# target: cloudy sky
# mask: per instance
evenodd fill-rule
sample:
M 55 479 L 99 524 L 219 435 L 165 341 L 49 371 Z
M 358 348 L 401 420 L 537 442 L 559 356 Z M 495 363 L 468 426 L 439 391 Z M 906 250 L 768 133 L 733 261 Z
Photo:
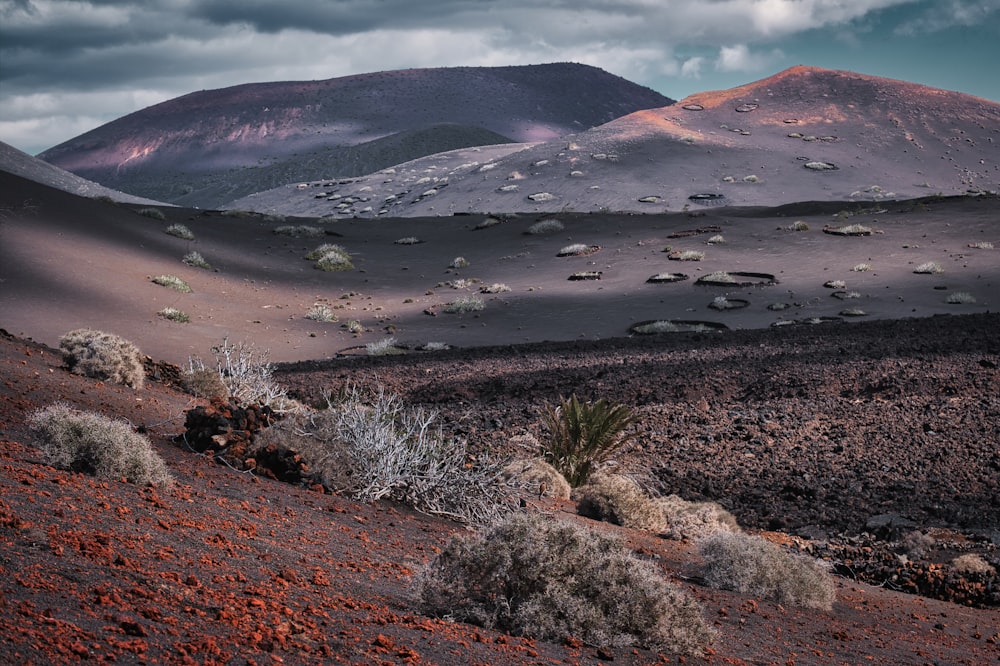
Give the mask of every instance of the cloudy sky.
M 721 89 L 756 80 L 796 64 L 849 70 L 918 82 L 1000 101 L 1000 0 L 128 0 L 0 0 L 0 140 L 33 154 L 125 114 L 187 92 L 251 82 L 320 79 L 388 69 L 446 66 L 489 66 L 569 61 L 592 64 L 678 99 L 700 90 Z

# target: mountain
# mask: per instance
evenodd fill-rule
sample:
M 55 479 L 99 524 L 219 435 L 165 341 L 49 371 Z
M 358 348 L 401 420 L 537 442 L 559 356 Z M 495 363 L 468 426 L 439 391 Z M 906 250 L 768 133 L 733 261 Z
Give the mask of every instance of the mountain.
M 247 84 L 218 90 L 196 92 L 135 112 L 43 152 L 39 157 L 56 166 L 117 189 L 170 202 L 209 207 L 291 180 L 303 180 L 361 175 L 424 155 L 469 145 L 544 141 L 595 126 L 640 109 L 664 106 L 672 101 L 655 92 L 591 66 L 569 63 L 528 66 L 439 68 L 381 72 L 316 81 Z
M 591 129 L 488 160 L 455 159 L 445 168 L 424 158 L 398 168 L 388 184 L 383 173 L 326 189 L 329 199 L 367 201 L 363 207 L 341 208 L 292 188 L 281 188 L 230 205 L 292 214 L 325 215 L 339 211 L 344 215 L 364 215 L 364 207 L 386 216 L 420 216 L 470 212 L 634 211 L 653 212 L 703 205 L 776 205 L 799 201 L 869 201 L 1000 189 L 1000 104 L 967 95 L 852 72 L 796 67 L 760 81 L 728 90 L 695 94 L 673 105 L 636 112 Z
M 0 141 L 0 170 L 66 192 L 89 198 L 106 197 L 119 202 L 146 204 L 161 204 L 157 201 L 135 196 L 111 189 L 54 166 Z

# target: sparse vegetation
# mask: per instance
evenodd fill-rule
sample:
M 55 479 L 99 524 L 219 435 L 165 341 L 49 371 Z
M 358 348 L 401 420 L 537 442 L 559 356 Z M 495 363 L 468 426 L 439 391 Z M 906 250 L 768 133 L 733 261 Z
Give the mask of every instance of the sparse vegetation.
M 317 302 L 312 307 L 306 314 L 304 318 L 314 321 L 326 323 L 336 322 L 338 319 L 336 315 L 327 303 Z
M 759 537 L 740 533 L 720 533 L 701 541 L 700 551 L 705 563 L 704 578 L 710 586 L 739 592 L 752 597 L 772 600 L 785 605 L 797 605 L 830 611 L 835 597 L 835 588 L 829 571 L 815 560 L 785 552 L 778 546 Z
M 872 270 L 872 265 L 869 263 L 859 263 L 851 268 L 851 272 L 868 272 Z
M 945 302 L 949 304 L 974 304 L 978 301 L 973 295 L 967 292 L 953 292 L 946 296 Z
M 480 535 L 454 537 L 419 576 L 417 589 L 425 611 L 493 629 L 550 640 L 579 639 L 594 645 L 638 645 L 661 651 L 692 652 L 706 645 L 712 637 L 696 602 L 664 579 L 652 565 L 639 560 L 615 539 L 563 522 L 536 515 L 517 516 Z
M 792 231 L 805 231 L 809 230 L 809 225 L 804 221 L 798 220 L 787 226 L 786 229 Z
M 193 267 L 205 269 L 211 269 L 211 266 L 199 252 L 195 251 L 191 251 L 182 257 L 182 262 Z
M 747 302 L 745 300 L 737 299 L 729 299 L 724 296 L 719 296 L 714 298 L 708 307 L 719 311 L 723 311 L 742 308 L 747 306 Z
M 630 528 L 659 533 L 663 531 L 666 526 L 663 513 L 655 501 L 642 490 L 635 481 L 623 475 L 596 473 L 583 485 L 576 489 L 573 496 L 577 503 L 577 510 L 580 515 Z
M 848 236 L 867 236 L 873 233 L 872 229 L 861 224 L 852 224 L 838 227 L 824 227 L 823 231 L 828 234 Z M 843 220 L 850 216 L 846 211 L 842 211 L 843 215 L 838 214 L 838 219 Z
M 968 574 L 977 575 L 981 574 L 990 575 L 996 573 L 995 568 L 979 555 L 974 553 L 967 553 L 952 559 L 951 564 L 952 570 L 958 573 L 968 575 Z
M 355 334 L 359 334 L 363 333 L 365 329 L 362 323 L 358 320 L 349 320 L 343 325 L 350 333 Z
M 556 255 L 560 257 L 573 256 L 579 256 L 593 254 L 598 249 L 597 246 L 593 246 L 577 243 L 562 247 Z
M 59 345 L 69 370 L 74 373 L 141 389 L 144 383 L 145 375 L 139 349 L 132 343 L 116 335 L 92 329 L 81 328 L 70 331 L 60 338 Z
M 136 211 L 139 215 L 159 221 L 165 221 L 165 215 L 160 209 L 151 207 L 143 208 Z
M 563 474 L 572 487 L 578 487 L 584 484 L 596 467 L 618 451 L 630 438 L 625 431 L 635 421 L 632 411 L 624 405 L 610 403 L 605 399 L 589 402 L 581 402 L 574 393 L 569 399 L 561 398 L 558 405 L 546 405 L 543 410 L 542 421 L 549 434 L 542 452 L 543 458 Z
M 537 493 L 539 497 L 546 496 L 567 500 L 571 497 L 571 487 L 562 474 L 547 462 L 539 458 L 535 458 L 528 460 L 514 460 L 504 468 L 503 473 L 508 485 Z
M 208 399 L 215 398 L 228 399 L 230 395 L 228 388 L 223 381 L 218 371 L 212 368 L 202 367 L 198 369 L 189 369 L 181 374 L 181 386 L 188 394 Z
M 351 255 L 341 246 L 334 244 L 323 244 L 305 255 L 306 259 L 315 261 L 314 267 L 319 270 L 331 272 L 353 270 L 354 268 Z
M 454 259 L 449 265 L 449 268 L 458 269 L 467 268 L 471 263 L 463 257 L 459 256 Z
M 41 436 L 40 448 L 47 462 L 57 468 L 90 474 L 102 479 L 117 481 L 123 479 L 135 484 L 164 486 L 171 483 L 171 477 L 163 460 L 158 456 L 147 438 L 134 432 L 130 424 L 95 413 L 76 410 L 63 403 L 56 403 L 31 414 L 28 425 Z
M 718 271 L 703 275 L 697 282 L 712 283 L 717 283 L 734 284 L 738 282 L 737 278 L 726 271 Z
M 273 229 L 273 234 L 297 238 L 311 238 L 324 236 L 325 232 L 322 228 L 308 225 L 281 225 Z
M 633 328 L 634 333 L 642 335 L 648 335 L 660 333 L 669 333 L 678 332 L 681 328 L 676 324 L 668 320 L 659 320 L 642 324 Z
M 866 311 L 860 308 L 847 308 L 839 312 L 840 316 L 851 317 L 860 317 L 868 315 Z
M 183 311 L 174 307 L 168 306 L 158 311 L 157 315 L 165 319 L 179 323 L 190 323 L 190 316 Z
M 832 289 L 842 289 L 846 288 L 846 282 L 843 280 L 830 280 L 824 283 L 824 287 Z
M 398 347 L 396 338 L 391 336 L 374 342 L 368 343 L 365 348 L 369 356 L 377 356 L 396 355 L 404 353 L 404 350 Z
M 716 534 L 741 532 L 741 528 L 734 517 L 720 505 L 714 502 L 695 502 L 687 501 L 676 495 L 665 496 L 654 500 L 663 517 L 666 526 L 662 533 L 668 538 L 698 540 Z
M 393 244 L 402 245 L 412 245 L 419 244 L 423 242 L 419 238 L 410 236 L 397 239 Z
M 669 259 L 681 261 L 701 261 L 705 256 L 704 252 L 693 250 L 683 250 L 685 251 L 672 252 L 668 257 Z
M 462 314 L 481 311 L 485 309 L 485 305 L 482 299 L 475 296 L 465 296 L 447 304 L 443 311 L 450 314 Z
M 473 228 L 476 230 L 480 230 L 492 227 L 501 224 L 502 220 L 496 217 L 488 217 L 479 223 Z
M 510 292 L 511 288 L 505 283 L 494 283 L 480 287 L 480 293 L 489 294 L 495 294 L 499 293 Z
M 756 183 L 760 182 L 760 178 L 758 176 L 751 174 L 742 178 L 743 182 L 748 183 Z
M 225 337 L 221 344 L 210 348 L 215 360 L 216 371 L 231 396 L 243 403 L 260 403 L 271 406 L 278 411 L 286 401 L 286 390 L 277 383 L 273 376 L 273 367 L 269 360 L 269 352 L 265 350 L 258 350 L 253 344 L 244 342 L 232 343 Z M 199 358 L 190 358 L 188 372 L 193 374 L 207 369 L 205 363 Z
M 529 227 L 526 233 L 533 235 L 537 235 L 555 233 L 564 230 L 564 224 L 558 220 L 550 218 L 539 221 Z
M 969 248 L 977 249 L 990 250 L 994 249 L 994 243 L 987 241 L 979 241 L 968 245 Z
M 446 439 L 434 425 L 436 413 L 406 406 L 399 397 L 379 386 L 370 392 L 351 387 L 320 411 L 294 414 L 266 429 L 255 439 L 251 454 L 268 450 L 299 455 L 313 473 L 315 481 L 363 502 L 373 502 L 385 499 L 400 502 L 426 513 L 446 516 L 472 524 L 493 523 L 509 512 L 511 502 L 502 480 L 502 470 L 506 462 L 484 452 L 471 459 L 463 440 Z
M 930 261 L 932 262 L 926 262 L 917 266 L 913 271 L 916 274 L 938 274 L 944 272 L 942 267 L 936 262 Z
M 194 240 L 194 235 L 186 225 L 178 223 L 170 224 L 165 230 L 165 233 L 186 240 Z
M 726 242 L 724 236 L 717 234 L 710 237 L 706 242 L 710 245 L 723 244 Z
M 190 293 L 192 290 L 190 286 L 182 279 L 173 275 L 161 275 L 150 278 L 152 283 L 170 288 L 182 293 Z

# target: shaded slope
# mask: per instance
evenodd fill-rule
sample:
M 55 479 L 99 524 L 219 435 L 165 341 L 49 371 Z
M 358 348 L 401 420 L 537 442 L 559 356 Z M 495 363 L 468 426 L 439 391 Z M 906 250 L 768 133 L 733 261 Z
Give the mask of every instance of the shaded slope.
M 41 153 L 44 160 L 106 185 L 171 201 L 183 195 L 188 203 L 210 206 L 220 202 L 210 196 L 198 197 L 198 191 L 220 174 L 241 168 L 272 165 L 315 150 L 355 146 L 398 133 L 447 123 L 482 128 L 516 141 L 541 141 L 594 126 L 639 109 L 656 107 L 672 101 L 655 92 L 588 65 L 560 64 L 490 68 L 446 68 L 382 72 L 317 81 L 252 84 L 193 93 L 133 113 Z M 227 180 L 239 181 L 239 173 L 228 173 Z M 432 153 L 455 146 L 429 147 Z M 371 171 L 370 160 L 360 160 L 366 169 Z M 332 175 L 320 172 L 316 178 Z
M 704 204 L 771 205 L 807 200 L 866 201 L 1000 189 L 1000 104 L 962 94 L 848 72 L 796 67 L 755 83 L 725 91 L 698 93 L 670 107 L 642 110 L 581 133 L 538 145 L 489 164 L 488 172 L 466 170 L 448 174 L 448 188 L 431 198 L 421 196 L 426 188 L 414 187 L 384 212 L 390 216 L 471 212 L 598 210 L 657 212 Z M 372 198 L 401 191 L 401 179 L 382 189 L 374 178 L 339 189 L 336 193 L 352 197 L 352 188 L 372 187 Z M 289 200 L 287 210 L 301 210 L 301 205 Z M 413 165 L 414 179 L 421 177 L 419 165 Z M 311 214 L 328 212 L 314 207 Z
M 108 197 L 116 201 L 132 203 L 159 203 L 152 200 L 135 196 L 111 189 L 54 166 L 19 150 L 8 144 L 0 141 L 0 170 L 63 191 L 85 197 Z

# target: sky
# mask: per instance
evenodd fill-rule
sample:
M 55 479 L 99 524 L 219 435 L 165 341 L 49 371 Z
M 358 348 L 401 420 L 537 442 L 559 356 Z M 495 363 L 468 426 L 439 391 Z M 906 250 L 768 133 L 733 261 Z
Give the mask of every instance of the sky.
M 0 139 L 32 155 L 141 108 L 194 91 L 255 82 L 322 79 L 392 69 L 452 66 L 498 66 L 570 61 L 594 65 L 678 100 L 698 91 L 723 89 L 761 79 L 796 64 L 839 69 L 905 80 L 1000 101 L 1000 0 L 135 0 L 0 0 Z

